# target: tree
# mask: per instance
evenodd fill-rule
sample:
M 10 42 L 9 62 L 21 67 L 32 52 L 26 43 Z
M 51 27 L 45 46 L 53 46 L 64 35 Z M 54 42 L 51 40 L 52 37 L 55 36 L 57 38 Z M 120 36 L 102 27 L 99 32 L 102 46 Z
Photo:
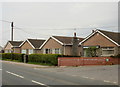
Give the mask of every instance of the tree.
M 96 51 L 97 48 L 95 47 L 90 47 L 86 49 L 86 53 L 88 54 L 85 54 L 89 57 L 96 57 L 97 56 Z

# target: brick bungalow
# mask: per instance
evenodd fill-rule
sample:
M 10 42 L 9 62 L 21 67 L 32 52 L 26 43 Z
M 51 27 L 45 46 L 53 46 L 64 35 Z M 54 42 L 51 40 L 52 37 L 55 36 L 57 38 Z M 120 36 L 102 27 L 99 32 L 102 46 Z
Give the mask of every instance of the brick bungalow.
M 20 44 L 24 41 L 8 41 L 4 48 L 4 52 L 7 53 L 12 53 L 10 52 L 16 53 L 20 53 L 21 51 L 20 50 L 20 46 L 19 48 Z
M 96 29 L 98 30 L 93 30 L 93 32 L 82 41 L 78 44 L 82 45 L 83 49 L 83 53 L 81 54 L 85 57 L 99 56 L 97 57 L 105 56 L 114 56 L 120 54 L 120 33 L 116 32 L 112 32 L 101 30 L 100 30 Z M 95 55 L 90 55 L 93 53 Z
M 25 40 L 19 47 L 21 48 L 21 53 L 29 54 L 38 53 L 42 53 L 40 49 L 39 48 L 44 42 L 46 40 L 36 39 L 29 39 Z
M 78 42 L 78 43 L 75 44 L 78 44 L 73 46 L 73 43 L 74 37 L 59 36 L 52 36 L 42 44 L 40 48 L 42 50 L 43 54 L 55 54 L 70 55 L 74 55 L 73 53 L 73 48 L 75 53 L 76 50 L 77 54 L 75 54 L 75 55 L 79 55 L 80 57 L 81 51 L 81 46 L 78 47 L 78 46 L 79 42 L 83 40 L 83 38 L 81 38 L 75 37 Z M 79 48 L 78 50 L 76 49 Z M 74 47 L 75 46 L 77 47 Z

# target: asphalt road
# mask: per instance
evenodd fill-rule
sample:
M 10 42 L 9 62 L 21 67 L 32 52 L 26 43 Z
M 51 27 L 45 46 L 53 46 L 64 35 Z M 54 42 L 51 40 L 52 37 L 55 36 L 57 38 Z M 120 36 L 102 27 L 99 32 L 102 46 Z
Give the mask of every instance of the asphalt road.
M 78 87 L 89 87 L 93 85 L 103 85 L 100 87 L 118 87 L 116 86 L 115 85 L 115 84 L 99 80 L 93 79 L 88 79 L 87 77 L 83 77 L 75 76 L 67 74 L 54 72 L 48 70 L 40 69 L 39 67 L 39 69 L 32 67 L 31 67 L 20 65 L 9 63 L 7 63 L 3 62 L 2 65 L 2 69 L 0 69 L 1 72 L 2 70 L 2 83 L 3 87 L 13 85 L 10 87 L 16 86 L 14 87 L 19 86 L 25 85 L 23 86 L 25 86 L 29 85 L 30 87 L 35 86 L 41 87 L 39 86 L 48 87 L 57 87 L 61 86 L 62 87 L 66 86 L 71 87 L 77 86 Z

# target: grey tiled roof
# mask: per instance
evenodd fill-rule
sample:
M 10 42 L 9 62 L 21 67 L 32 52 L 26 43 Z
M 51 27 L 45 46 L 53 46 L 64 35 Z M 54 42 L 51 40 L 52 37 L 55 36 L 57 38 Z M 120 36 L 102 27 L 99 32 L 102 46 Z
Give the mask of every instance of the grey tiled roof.
M 52 36 L 64 44 L 72 44 L 73 37 L 60 36 Z M 77 37 L 79 41 L 79 42 L 83 40 L 85 38 L 81 38 Z
M 37 39 L 28 39 L 28 41 L 35 47 L 33 48 L 38 48 L 43 44 L 45 40 Z
M 10 41 L 8 42 L 12 44 L 11 45 L 15 46 L 19 46 L 23 41 Z

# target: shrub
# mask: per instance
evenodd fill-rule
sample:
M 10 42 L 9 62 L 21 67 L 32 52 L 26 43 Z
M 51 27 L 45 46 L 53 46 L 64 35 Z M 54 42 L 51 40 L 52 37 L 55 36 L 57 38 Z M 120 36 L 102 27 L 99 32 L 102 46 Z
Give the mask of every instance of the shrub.
M 42 63 L 54 65 L 56 66 L 58 63 L 58 58 L 59 54 L 32 54 L 28 56 L 28 62 L 32 62 L 36 63 L 34 62 L 38 63 Z
M 11 53 L 2 53 L 2 60 L 11 59 L 11 55 L 12 57 Z
M 116 58 L 120 58 L 120 54 L 119 54 L 115 56 L 111 56 L 111 57 Z
M 18 60 L 16 61 L 22 62 L 23 61 L 22 57 L 23 59 L 23 54 L 17 53 L 2 53 L 2 60 L 10 59 L 11 60 Z

